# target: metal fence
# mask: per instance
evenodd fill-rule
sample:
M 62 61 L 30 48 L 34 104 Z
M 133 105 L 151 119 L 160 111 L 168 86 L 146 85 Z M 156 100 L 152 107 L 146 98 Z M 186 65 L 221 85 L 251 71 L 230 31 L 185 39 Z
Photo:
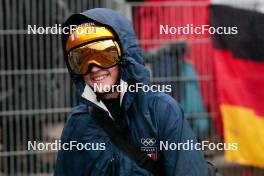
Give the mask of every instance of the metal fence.
M 166 3 L 125 3 L 102 0 L 42 0 L 38 1 L 32 0 L 2 0 L 0 6 L 0 175 L 52 175 L 55 166 L 56 152 L 50 151 L 27 151 L 27 141 L 49 142 L 59 138 L 68 114 L 76 103 L 75 92 L 64 64 L 60 42 L 60 35 L 47 34 L 43 35 L 28 35 L 26 30 L 28 25 L 45 26 L 54 26 L 54 24 L 61 24 L 70 13 L 78 12 L 95 7 L 109 7 L 123 12 L 133 22 L 135 30 L 140 39 L 140 43 L 144 51 L 146 65 L 151 71 L 151 82 L 157 84 L 171 84 L 173 88 L 171 95 L 181 103 L 193 128 L 200 140 L 209 140 L 215 142 L 220 140 L 211 123 L 211 119 L 218 114 L 214 107 L 209 113 L 202 100 L 211 105 L 215 101 L 212 72 L 212 64 L 209 59 L 211 54 L 208 35 L 201 38 L 196 38 L 189 36 L 178 38 L 160 38 L 154 35 L 149 38 L 143 35 L 157 32 L 156 28 L 147 28 L 143 23 L 142 16 L 158 26 L 159 19 L 176 19 L 180 22 L 185 20 L 191 23 L 197 23 L 205 15 L 199 10 L 206 8 L 207 3 L 170 2 Z M 263 171 L 255 168 L 232 165 L 223 161 L 221 153 L 215 151 L 205 153 L 212 160 L 225 175 L 232 176 L 239 176 L 249 172 L 255 175 L 263 175 Z M 158 18 L 150 18 L 154 10 Z M 205 90 L 203 95 L 199 94 L 201 89 Z M 193 68 L 191 63 L 195 63 L 197 68 Z

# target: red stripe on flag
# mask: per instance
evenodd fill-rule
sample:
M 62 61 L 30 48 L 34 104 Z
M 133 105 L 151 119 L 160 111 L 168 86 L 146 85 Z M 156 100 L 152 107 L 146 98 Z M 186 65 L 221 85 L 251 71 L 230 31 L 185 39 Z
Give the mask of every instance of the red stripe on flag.
M 220 103 L 222 103 L 241 106 L 253 109 L 257 115 L 263 116 L 264 114 L 264 64 L 263 62 L 259 62 L 237 58 L 233 56 L 231 52 L 227 51 L 223 51 L 215 49 L 214 53 L 215 65 L 216 76 L 218 92 L 220 100 Z

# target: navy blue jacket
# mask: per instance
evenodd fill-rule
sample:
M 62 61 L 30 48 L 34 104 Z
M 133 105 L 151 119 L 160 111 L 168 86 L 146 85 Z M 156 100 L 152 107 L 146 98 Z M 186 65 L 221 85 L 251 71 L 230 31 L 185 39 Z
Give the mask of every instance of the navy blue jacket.
M 86 103 L 81 103 L 74 108 L 64 127 L 61 138 L 61 143 L 68 143 L 71 141 L 77 141 L 80 143 L 105 143 L 105 150 L 78 150 L 74 148 L 71 150 L 60 150 L 58 154 L 55 173 L 56 176 L 79 176 L 83 175 L 102 176 L 106 175 L 121 176 L 147 176 L 152 175 L 150 172 L 140 167 L 123 153 L 112 143 L 107 135 L 99 125 L 89 111 L 89 106 L 99 106 L 107 111 L 102 102 L 97 101 L 93 94 L 85 84 L 82 78 L 72 74 L 71 77 L 76 86 L 78 95 L 87 100 Z M 159 148 L 159 141 L 168 141 L 168 143 L 182 143 L 188 140 L 196 142 L 195 136 L 186 121 L 182 110 L 177 102 L 167 94 L 158 92 L 127 92 L 122 95 L 121 107 L 123 110 L 122 115 L 124 126 L 128 131 L 128 137 L 131 142 L 139 148 L 143 146 L 141 138 L 153 138 L 156 140 L 155 147 Z M 129 85 L 137 83 L 149 84 L 149 73 L 144 66 L 143 60 L 135 34 L 129 21 L 116 12 L 109 9 L 98 8 L 85 11 L 85 12 L 73 15 L 65 22 L 64 26 L 81 23 L 88 19 L 102 24 L 111 28 L 116 34 L 121 45 L 123 54 L 122 59 L 127 63 L 120 66 L 121 79 Z M 158 150 L 158 159 L 163 166 L 165 171 L 164 175 L 171 176 L 207 176 L 207 171 L 206 164 L 201 151 L 193 150 Z M 63 36 L 63 46 L 65 46 L 65 36 Z

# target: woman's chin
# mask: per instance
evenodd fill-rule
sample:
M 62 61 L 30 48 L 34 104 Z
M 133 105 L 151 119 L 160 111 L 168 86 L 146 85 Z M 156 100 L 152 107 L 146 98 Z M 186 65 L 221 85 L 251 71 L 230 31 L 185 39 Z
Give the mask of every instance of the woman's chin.
M 105 84 L 95 84 L 92 86 L 94 91 L 97 93 L 107 93 L 111 92 L 111 85 Z

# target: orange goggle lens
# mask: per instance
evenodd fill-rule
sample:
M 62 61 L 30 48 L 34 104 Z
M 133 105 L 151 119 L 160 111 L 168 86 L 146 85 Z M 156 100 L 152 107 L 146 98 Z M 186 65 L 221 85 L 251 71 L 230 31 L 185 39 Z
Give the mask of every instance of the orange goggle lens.
M 76 74 L 81 75 L 87 74 L 89 70 L 91 65 L 94 64 L 102 68 L 106 69 L 111 67 L 117 64 L 121 55 L 120 49 L 119 46 L 116 41 L 114 41 L 110 39 L 106 40 L 104 40 L 86 44 L 86 45 L 76 48 L 72 50 L 68 53 L 68 64 L 72 72 L 72 73 Z

